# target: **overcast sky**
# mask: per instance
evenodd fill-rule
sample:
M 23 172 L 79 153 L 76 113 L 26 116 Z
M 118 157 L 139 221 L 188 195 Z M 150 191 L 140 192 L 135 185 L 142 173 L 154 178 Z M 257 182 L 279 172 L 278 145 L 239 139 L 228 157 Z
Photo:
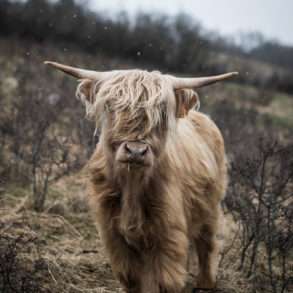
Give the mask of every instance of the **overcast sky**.
M 166 13 L 174 16 L 179 12 L 186 12 L 193 16 L 200 21 L 205 28 L 212 30 L 216 30 L 223 34 L 229 35 L 236 34 L 240 31 L 244 32 L 259 31 L 263 33 L 266 37 L 278 39 L 283 43 L 293 45 L 293 0 L 89 0 L 92 8 L 109 13 L 114 13 L 120 10 L 124 10 L 133 16 L 137 11 Z

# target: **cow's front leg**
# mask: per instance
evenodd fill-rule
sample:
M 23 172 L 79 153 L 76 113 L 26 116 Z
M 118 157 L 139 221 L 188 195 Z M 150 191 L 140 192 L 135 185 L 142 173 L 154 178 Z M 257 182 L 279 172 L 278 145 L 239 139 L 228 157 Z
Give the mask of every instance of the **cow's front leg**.
M 188 241 L 185 235 L 181 233 L 174 233 L 170 238 L 166 240 L 157 255 L 152 256 L 153 262 L 152 266 L 155 280 L 157 280 L 158 287 L 159 293 L 181 293 L 185 285 L 186 280 L 187 276 L 187 268 L 188 246 Z
M 218 265 L 218 247 L 215 233 L 214 228 L 207 225 L 202 229 L 201 234 L 195 241 L 198 255 L 199 267 L 199 272 L 197 286 L 198 288 L 213 289 L 216 285 L 216 280 Z
M 139 264 L 131 258 L 121 259 L 119 266 L 119 272 L 117 272 L 117 264 L 113 270 L 127 293 L 181 293 L 183 288 L 184 288 L 187 274 L 186 269 L 186 255 L 176 255 L 176 252 L 172 251 L 165 251 L 163 252 L 154 252 L 145 254 L 143 258 L 143 262 Z
M 185 285 L 187 274 L 186 268 L 187 266 L 187 245 L 181 245 L 177 241 L 177 245 L 173 242 L 169 243 L 167 242 L 163 249 L 149 251 L 140 255 L 137 259 L 133 259 L 133 255 L 128 255 L 129 258 L 123 259 L 126 255 L 125 254 L 121 255 L 119 266 L 119 273 L 117 273 L 117 265 L 113 269 L 127 293 L 181 293 Z
M 140 279 L 135 278 L 137 277 L 132 276 L 131 272 L 127 271 L 129 272 L 124 271 L 126 272 L 116 272 L 115 274 L 116 276 L 126 293 L 141 293 L 141 286 Z
M 117 237 L 116 240 L 116 244 L 113 248 L 111 252 L 109 251 L 110 262 L 111 264 L 112 270 L 116 277 L 119 281 L 126 293 L 143 293 L 142 289 L 143 289 L 142 285 L 143 275 L 143 264 L 142 259 L 139 253 L 133 249 L 128 246 L 123 240 L 117 242 Z
M 187 275 L 185 258 L 178 260 L 174 260 L 172 256 L 168 255 L 164 255 L 160 259 L 156 269 L 158 272 L 155 277 L 158 281 L 159 291 L 161 293 L 181 293 L 185 285 Z

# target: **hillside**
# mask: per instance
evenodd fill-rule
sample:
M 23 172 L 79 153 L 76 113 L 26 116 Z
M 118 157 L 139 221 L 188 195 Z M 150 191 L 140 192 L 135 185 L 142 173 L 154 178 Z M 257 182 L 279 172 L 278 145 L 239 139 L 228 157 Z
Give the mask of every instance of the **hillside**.
M 74 97 L 76 81 L 43 66 L 43 60 L 53 60 L 86 68 L 104 70 L 143 67 L 143 64 L 123 58 L 111 58 L 102 53 L 88 54 L 72 45 L 64 46 L 49 42 L 40 43 L 12 38 L 0 38 L 0 137 L 0 292 L 69 292 L 121 292 L 119 285 L 114 279 L 89 212 L 86 200 L 86 173 L 84 167 L 97 142 L 93 137 L 94 125 L 84 119 L 84 109 Z M 292 269 L 293 261 L 291 228 L 288 224 L 292 216 L 292 201 L 286 197 L 292 190 L 292 158 L 293 96 L 287 93 L 232 81 L 200 90 L 201 109 L 216 121 L 224 135 L 229 156 L 231 181 L 224 207 L 226 216 L 225 229 L 219 237 L 222 247 L 218 284 L 218 289 L 212 292 L 227 293 L 268 292 L 289 292 L 292 287 Z M 254 218 L 246 215 L 260 202 L 255 198 L 256 193 L 248 179 L 251 174 L 257 177 L 262 168 L 268 170 L 262 184 L 269 201 L 277 194 L 269 188 L 271 182 L 283 188 L 277 195 L 276 208 L 281 207 L 278 211 L 286 210 L 286 215 L 275 213 L 272 219 L 282 230 L 271 230 L 286 239 L 285 263 L 281 263 L 282 249 L 274 242 L 274 268 L 269 272 L 267 266 L 269 240 L 261 232 L 255 240 L 257 261 L 251 257 L 254 248 L 248 245 L 246 256 L 242 263 L 240 257 L 246 237 L 250 235 L 243 227 L 265 226 L 264 221 L 267 210 L 262 206 L 261 213 Z M 253 72 L 259 76 L 264 72 L 279 70 L 268 64 L 236 58 L 231 61 L 231 68 L 238 67 L 240 71 L 248 71 L 254 78 Z M 195 260 L 191 260 L 191 271 L 188 292 L 197 273 Z M 270 163 L 266 165 L 259 159 L 270 148 L 267 156 Z M 229 60 L 229 55 L 217 55 L 217 59 Z M 271 279 L 277 284 L 276 291 L 271 291 Z M 280 159 L 278 146 L 282 147 L 282 158 Z M 250 260 L 255 262 L 249 267 Z M 285 183 L 280 178 L 288 179 Z
M 198 21 L 187 14 L 179 13 L 173 17 L 162 14 L 149 14 L 141 12 L 134 16 L 121 11 L 115 18 L 98 11 L 91 11 L 83 1 L 73 0 L 59 0 L 55 1 L 43 0 L 29 0 L 25 1 L 17 0 L 1 0 L 0 5 L 0 37 L 14 37 L 24 42 L 33 41 L 41 46 L 49 42 L 62 46 L 64 51 L 73 46 L 93 55 L 100 54 L 115 59 L 130 60 L 147 68 L 189 75 L 195 73 L 208 75 L 218 72 L 239 70 L 242 74 L 238 77 L 238 82 L 273 90 L 281 91 L 293 94 L 292 56 L 293 48 L 270 40 L 259 34 L 248 34 L 242 39 L 243 45 L 239 44 L 233 39 L 220 35 L 216 32 L 211 32 L 202 26 Z

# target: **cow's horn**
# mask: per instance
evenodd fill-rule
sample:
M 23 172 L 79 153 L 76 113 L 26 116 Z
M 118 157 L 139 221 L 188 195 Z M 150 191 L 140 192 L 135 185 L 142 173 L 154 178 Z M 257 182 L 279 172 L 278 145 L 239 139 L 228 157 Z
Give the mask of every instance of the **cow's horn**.
M 238 72 L 233 72 L 229 73 L 208 77 L 188 78 L 182 78 L 171 76 L 170 76 L 174 89 L 193 88 L 195 89 L 209 85 L 235 76 L 238 75 Z
M 84 79 L 99 80 L 108 77 L 108 75 L 111 73 L 109 72 L 101 72 L 89 70 L 82 69 L 62 64 L 55 62 L 49 61 L 45 61 L 44 63 L 51 66 L 56 68 L 68 74 L 80 79 Z

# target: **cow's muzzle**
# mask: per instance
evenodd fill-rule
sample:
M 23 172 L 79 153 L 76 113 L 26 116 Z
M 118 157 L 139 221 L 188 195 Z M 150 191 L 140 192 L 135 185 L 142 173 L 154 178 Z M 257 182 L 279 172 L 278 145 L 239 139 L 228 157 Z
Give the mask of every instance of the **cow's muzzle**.
M 117 160 L 122 163 L 126 163 L 128 164 L 140 166 L 149 166 L 151 162 L 151 156 L 152 156 L 150 147 L 147 143 L 139 141 L 127 141 L 122 143 L 119 147 L 117 155 Z

